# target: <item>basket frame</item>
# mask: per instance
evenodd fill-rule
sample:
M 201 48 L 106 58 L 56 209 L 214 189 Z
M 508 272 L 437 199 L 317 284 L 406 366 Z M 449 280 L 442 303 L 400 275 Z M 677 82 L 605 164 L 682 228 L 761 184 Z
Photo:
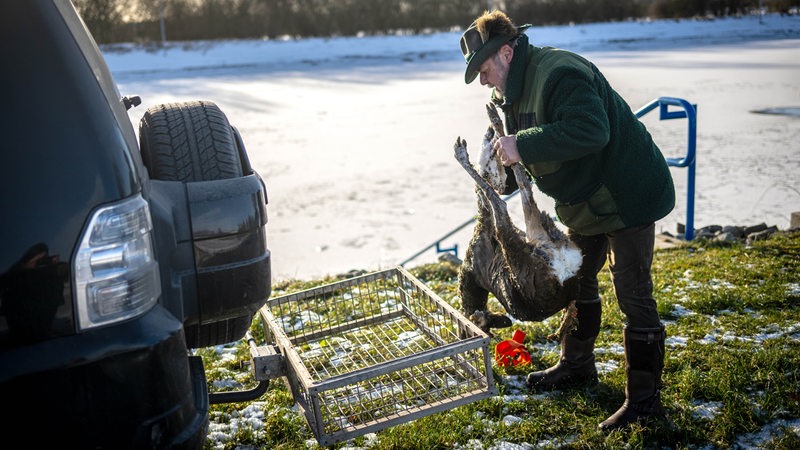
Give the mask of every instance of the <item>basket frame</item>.
M 259 310 L 268 340 L 272 340 L 285 360 L 285 381 L 306 421 L 320 445 L 326 446 L 490 397 L 497 394 L 492 372 L 492 360 L 489 348 L 490 337 L 403 267 L 396 267 L 359 276 L 271 299 Z M 349 423 L 334 431 L 324 429 L 326 422 L 330 424 L 321 397 L 338 389 L 346 389 L 380 377 L 401 374 L 405 371 L 426 370 L 427 364 L 435 364 L 446 361 L 469 379 L 458 380 L 475 386 L 469 390 L 442 399 L 428 400 L 423 404 L 407 408 L 353 425 Z M 313 375 L 297 350 L 298 345 L 316 339 L 323 339 L 333 334 L 368 326 L 377 326 L 401 319 L 409 321 L 434 347 L 408 355 L 392 357 L 385 361 L 322 379 Z M 353 287 L 366 287 L 368 291 L 378 283 L 394 279 L 399 297 L 399 307 L 395 310 L 365 317 L 299 336 L 291 337 L 285 331 L 281 317 L 273 313 L 273 309 L 310 299 L 331 296 Z M 458 328 L 459 339 L 449 343 L 414 312 L 414 302 L 428 302 L 446 319 L 448 324 Z M 425 297 L 420 300 L 415 300 L 415 295 Z

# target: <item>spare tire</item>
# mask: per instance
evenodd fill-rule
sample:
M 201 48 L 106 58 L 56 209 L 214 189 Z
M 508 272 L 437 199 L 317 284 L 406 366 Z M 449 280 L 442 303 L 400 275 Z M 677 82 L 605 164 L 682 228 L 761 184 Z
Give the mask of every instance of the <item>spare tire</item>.
M 193 101 L 181 103 L 170 103 L 153 106 L 146 111 L 140 123 L 140 147 L 144 164 L 147 168 L 151 178 L 166 181 L 208 181 L 242 177 L 242 165 L 232 128 L 226 116 L 215 103 L 206 101 Z
M 191 101 L 156 105 L 147 110 L 140 121 L 139 132 L 140 148 L 143 161 L 151 178 L 156 180 L 188 182 L 211 181 L 243 177 L 242 157 L 238 148 L 235 133 L 226 116 L 215 103 L 207 101 Z M 200 348 L 228 343 L 242 338 L 251 326 L 253 315 L 248 315 L 204 323 L 193 323 L 185 326 L 186 343 L 188 348 Z

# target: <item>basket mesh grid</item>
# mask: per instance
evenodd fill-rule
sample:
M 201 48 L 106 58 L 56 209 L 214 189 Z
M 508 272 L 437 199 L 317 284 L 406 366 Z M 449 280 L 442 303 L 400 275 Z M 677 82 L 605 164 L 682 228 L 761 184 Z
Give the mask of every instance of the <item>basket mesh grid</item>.
M 468 393 L 472 393 L 486 388 L 486 382 L 475 376 L 475 372 L 465 371 L 463 364 L 470 364 L 474 367 L 480 367 L 483 363 L 481 352 L 469 351 L 469 357 L 458 362 L 447 358 L 439 359 L 377 376 L 339 388 L 321 392 L 320 397 L 324 431 L 330 433 L 349 428 L 355 428 L 360 424 L 373 422 L 396 415 L 417 410 L 421 406 L 438 402 L 447 402 Z
M 459 313 L 402 268 L 395 268 L 272 299 L 266 305 L 272 333 L 290 343 L 283 351 L 292 353 L 291 361 L 299 361 L 303 368 L 288 371 L 300 379 L 303 392 L 293 392 L 303 396 L 308 405 L 306 415 L 310 424 L 318 424 L 326 442 L 341 440 L 390 420 L 395 422 L 407 415 L 408 420 L 442 409 L 449 403 L 462 403 L 487 397 L 494 390 L 487 355 L 488 338 L 472 325 Z M 302 380 L 305 373 L 310 379 Z

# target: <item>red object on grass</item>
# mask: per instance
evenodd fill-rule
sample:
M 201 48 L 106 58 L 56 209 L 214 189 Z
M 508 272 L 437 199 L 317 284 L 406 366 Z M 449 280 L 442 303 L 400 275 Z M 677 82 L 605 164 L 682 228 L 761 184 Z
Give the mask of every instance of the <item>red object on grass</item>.
M 495 361 L 500 366 L 506 366 L 513 365 L 513 366 L 530 364 L 531 360 L 530 355 L 523 343 L 526 336 L 522 330 L 515 330 L 511 339 L 507 339 L 498 343 L 495 348 Z

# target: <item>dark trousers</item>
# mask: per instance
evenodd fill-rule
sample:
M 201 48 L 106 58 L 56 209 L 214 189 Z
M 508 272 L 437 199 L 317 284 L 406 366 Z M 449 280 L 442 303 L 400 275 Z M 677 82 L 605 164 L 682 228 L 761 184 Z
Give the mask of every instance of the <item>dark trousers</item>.
M 646 225 L 631 227 L 605 234 L 586 236 L 569 231 L 569 236 L 580 248 L 584 257 L 583 262 L 578 274 L 580 288 L 578 302 L 598 299 L 599 293 L 597 275 L 604 266 L 608 262 L 615 293 L 620 309 L 627 319 L 627 325 L 636 328 L 658 328 L 661 324 L 653 294 L 653 286 L 651 274 L 651 266 L 654 252 L 655 224 L 651 223 Z

